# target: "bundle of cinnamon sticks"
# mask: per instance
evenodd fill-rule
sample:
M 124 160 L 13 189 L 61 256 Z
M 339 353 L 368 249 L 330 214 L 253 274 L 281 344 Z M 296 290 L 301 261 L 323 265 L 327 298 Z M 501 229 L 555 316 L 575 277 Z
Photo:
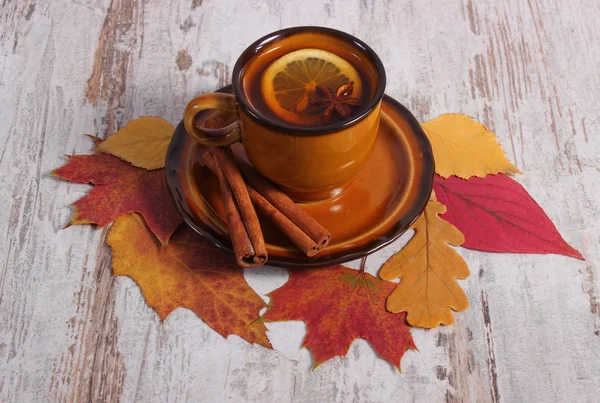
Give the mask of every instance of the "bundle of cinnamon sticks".
M 237 263 L 243 267 L 258 267 L 266 263 L 268 256 L 262 232 L 254 206 L 258 208 L 273 221 L 282 232 L 308 257 L 313 257 L 329 244 L 332 235 L 311 216 L 294 203 L 291 199 L 244 161 L 236 159 L 229 148 L 210 147 L 202 156 L 202 163 L 206 166 L 218 177 L 223 201 L 225 208 L 227 225 Z

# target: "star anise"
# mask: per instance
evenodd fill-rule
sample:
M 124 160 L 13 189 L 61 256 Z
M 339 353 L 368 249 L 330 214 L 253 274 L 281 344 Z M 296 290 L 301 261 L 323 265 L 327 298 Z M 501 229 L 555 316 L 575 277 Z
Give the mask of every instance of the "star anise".
M 321 98 L 311 103 L 320 108 L 325 107 L 322 117 L 323 122 L 329 121 L 334 111 L 342 118 L 345 119 L 349 117 L 351 112 L 351 106 L 359 106 L 361 101 L 357 98 L 352 96 L 354 82 L 350 81 L 349 83 L 341 85 L 336 91 L 335 95 L 330 92 L 328 88 L 319 86 L 316 87 L 316 95 Z

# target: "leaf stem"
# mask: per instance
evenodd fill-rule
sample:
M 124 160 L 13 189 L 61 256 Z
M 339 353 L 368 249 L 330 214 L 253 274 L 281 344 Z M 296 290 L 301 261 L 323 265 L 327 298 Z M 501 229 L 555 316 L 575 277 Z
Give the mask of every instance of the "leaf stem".
M 365 272 L 365 268 L 367 257 L 368 256 L 365 256 L 361 258 L 361 261 L 359 271 L 364 273 Z

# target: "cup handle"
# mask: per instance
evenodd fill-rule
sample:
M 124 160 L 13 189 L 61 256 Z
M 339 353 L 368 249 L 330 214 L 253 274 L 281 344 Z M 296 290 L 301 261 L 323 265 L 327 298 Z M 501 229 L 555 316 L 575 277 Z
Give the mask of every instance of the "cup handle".
M 211 93 L 198 96 L 190 101 L 185 108 L 183 122 L 186 130 L 195 140 L 204 145 L 211 146 L 225 146 L 230 145 L 241 140 L 241 125 L 239 120 L 236 121 L 222 128 L 206 128 L 200 127 L 195 124 L 195 119 L 197 114 L 202 111 L 212 109 L 229 112 L 233 112 L 237 114 L 236 99 L 234 95 L 221 93 Z

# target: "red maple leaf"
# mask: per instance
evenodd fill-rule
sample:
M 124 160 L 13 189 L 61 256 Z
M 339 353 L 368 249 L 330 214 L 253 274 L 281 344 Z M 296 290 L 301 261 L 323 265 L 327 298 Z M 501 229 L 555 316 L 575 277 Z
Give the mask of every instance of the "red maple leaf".
M 352 341 L 357 338 L 367 339 L 379 355 L 399 369 L 401 359 L 407 349 L 416 349 L 410 332 L 405 313 L 393 314 L 386 310 L 386 298 L 398 284 L 381 280 L 365 272 L 351 269 L 341 265 L 315 269 L 292 271 L 289 280 L 280 288 L 269 294 L 271 301 L 269 309 L 263 317 L 266 322 L 298 320 L 306 322 L 307 332 L 303 346 L 311 350 L 314 356 L 314 368 L 331 358 L 338 356 L 345 356 Z
M 584 260 L 581 253 L 566 243 L 543 210 L 519 183 L 504 174 L 488 175 L 483 178 L 473 177 L 467 180 L 453 176 L 445 178 L 435 174 L 434 189 L 439 202 L 447 206 L 447 212 L 440 217 L 455 225 L 465 236 L 463 247 L 482 251 L 549 254 L 560 254 Z
M 76 209 L 75 214 L 68 225 L 90 223 L 103 227 L 121 216 L 134 212 L 140 213 L 144 218 L 150 229 L 162 244 L 166 244 L 172 234 L 182 221 L 167 188 L 164 169 L 151 171 L 135 167 L 128 163 L 118 158 L 108 154 L 92 154 L 94 155 L 67 156 L 69 160 L 67 164 L 53 171 L 53 175 L 72 182 L 95 184 L 94 188 L 85 196 L 73 204 Z

